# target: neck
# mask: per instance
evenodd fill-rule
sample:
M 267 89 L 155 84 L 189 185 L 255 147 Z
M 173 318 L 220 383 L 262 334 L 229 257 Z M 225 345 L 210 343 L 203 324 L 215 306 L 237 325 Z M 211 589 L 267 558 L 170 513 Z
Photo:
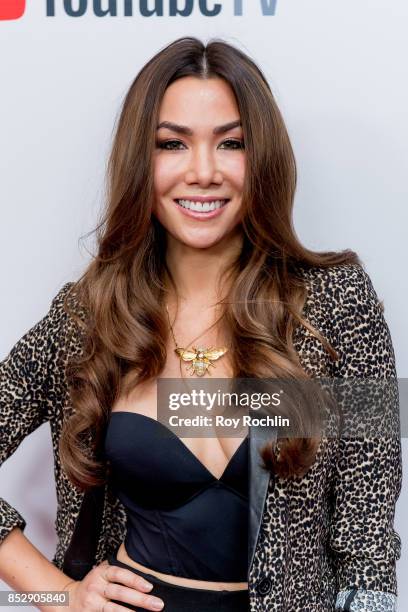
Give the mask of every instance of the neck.
M 228 287 L 221 285 L 223 273 L 240 252 L 242 245 L 242 234 L 236 234 L 227 242 L 221 242 L 209 248 L 194 248 L 180 242 L 169 235 L 167 241 L 166 262 L 176 286 L 179 302 L 188 304 L 190 309 L 193 305 L 200 309 L 212 305 L 224 296 Z M 170 293 L 173 294 L 173 288 Z

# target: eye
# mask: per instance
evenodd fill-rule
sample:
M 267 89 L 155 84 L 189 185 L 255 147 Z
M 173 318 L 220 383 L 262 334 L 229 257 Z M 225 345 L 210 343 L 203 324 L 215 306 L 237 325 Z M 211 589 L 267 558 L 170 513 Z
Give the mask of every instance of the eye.
M 177 145 L 182 145 L 181 141 L 175 140 L 168 140 L 166 141 L 159 141 L 155 144 L 157 144 L 158 148 L 166 150 L 177 150 Z
M 179 145 L 184 146 L 182 142 L 177 140 L 167 140 L 165 141 L 157 141 L 156 146 L 163 150 L 179 150 Z M 237 150 L 244 149 L 245 145 L 243 140 L 235 139 L 229 139 L 222 142 L 220 146 L 227 145 L 227 149 Z
M 235 150 L 244 149 L 245 147 L 244 142 L 243 140 L 233 139 L 229 139 L 225 141 L 219 146 L 227 144 L 232 145 L 227 148 L 237 149 Z

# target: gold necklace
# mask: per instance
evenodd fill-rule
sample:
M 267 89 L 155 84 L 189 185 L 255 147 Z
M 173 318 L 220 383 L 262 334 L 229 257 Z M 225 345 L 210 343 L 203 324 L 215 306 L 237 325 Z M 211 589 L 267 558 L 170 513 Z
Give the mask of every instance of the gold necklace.
M 225 346 L 220 348 L 210 347 L 208 348 L 200 346 L 197 347 L 193 346 L 189 349 L 182 348 L 178 346 L 171 323 L 167 303 L 166 308 L 169 325 L 176 348 L 174 349 L 176 354 L 180 357 L 180 362 L 192 362 L 186 370 L 191 372 L 191 377 L 195 374 L 198 376 L 204 376 L 207 371 L 211 374 L 210 369 L 209 371 L 210 366 L 216 367 L 212 362 L 223 356 L 229 349 Z

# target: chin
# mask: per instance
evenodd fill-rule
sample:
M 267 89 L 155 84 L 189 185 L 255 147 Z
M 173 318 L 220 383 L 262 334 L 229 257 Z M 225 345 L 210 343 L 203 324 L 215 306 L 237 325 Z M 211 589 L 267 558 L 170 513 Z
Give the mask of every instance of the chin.
M 171 235 L 179 242 L 191 248 L 202 249 L 210 248 L 221 242 L 226 236 L 225 234 L 207 232 L 209 233 L 198 234 L 187 232 L 175 232 Z
M 219 240 L 209 240 L 205 241 L 201 240 L 202 241 L 196 240 L 180 240 L 184 245 L 197 250 L 206 249 L 213 247 L 217 244 L 218 244 Z

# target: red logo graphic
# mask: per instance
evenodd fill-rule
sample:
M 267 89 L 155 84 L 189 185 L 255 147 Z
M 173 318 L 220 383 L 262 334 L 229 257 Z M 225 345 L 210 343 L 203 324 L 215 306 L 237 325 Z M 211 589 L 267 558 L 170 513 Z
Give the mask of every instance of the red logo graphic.
M 18 19 L 24 15 L 25 9 L 26 0 L 0 0 L 0 20 L 14 20 Z

